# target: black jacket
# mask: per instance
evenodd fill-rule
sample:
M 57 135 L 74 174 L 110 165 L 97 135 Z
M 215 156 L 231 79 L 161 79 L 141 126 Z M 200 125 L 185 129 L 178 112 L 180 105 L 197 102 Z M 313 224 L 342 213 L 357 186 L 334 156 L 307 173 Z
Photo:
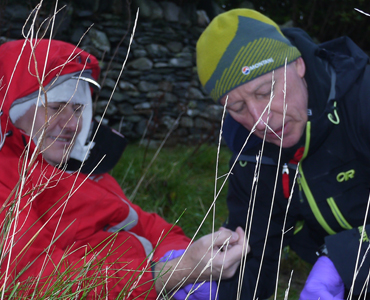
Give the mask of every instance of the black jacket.
M 242 146 L 249 132 L 229 116 L 225 120 L 224 137 L 234 155 L 230 163 L 232 170 L 229 180 L 228 202 L 229 218 L 226 227 L 234 229 L 238 226 L 246 227 L 246 231 L 252 251 L 247 257 L 243 280 L 241 299 L 268 298 L 274 291 L 277 274 L 280 249 L 288 245 L 304 259 L 312 263 L 317 259 L 316 253 L 323 244 L 327 246 L 330 258 L 334 263 L 347 289 L 351 288 L 361 236 L 362 244 L 359 265 L 369 243 L 366 232 L 370 233 L 370 226 L 362 233 L 361 226 L 370 224 L 367 210 L 370 181 L 370 73 L 369 57 L 346 36 L 317 46 L 304 31 L 295 28 L 285 29 L 284 33 L 301 52 L 306 65 L 305 78 L 307 82 L 309 95 L 308 113 L 309 117 L 305 133 L 299 143 L 291 148 L 283 149 L 279 158 L 280 148 L 272 144 L 264 143 L 255 136 L 243 150 Z M 238 274 L 231 279 L 222 282 L 220 289 L 220 299 L 235 299 L 238 282 Z M 354 287 L 354 293 L 358 295 L 369 272 L 370 259 L 364 260 Z M 293 191 L 291 201 L 284 197 L 282 173 L 287 173 L 284 165 L 289 167 L 289 186 Z M 305 147 L 298 169 L 291 159 L 300 147 Z M 261 153 L 261 165 L 256 164 L 256 156 Z

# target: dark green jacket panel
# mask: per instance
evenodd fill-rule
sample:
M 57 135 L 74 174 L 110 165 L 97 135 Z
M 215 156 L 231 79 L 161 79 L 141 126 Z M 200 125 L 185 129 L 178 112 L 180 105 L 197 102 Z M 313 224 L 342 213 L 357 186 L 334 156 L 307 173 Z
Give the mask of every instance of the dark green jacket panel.
M 277 270 L 282 238 L 285 246 L 289 241 L 293 234 L 292 228 L 295 223 L 295 215 L 289 214 L 286 222 L 285 231 L 283 227 L 287 209 L 291 210 L 286 199 L 281 196 L 282 191 L 280 178 L 277 188 L 277 197 L 273 198 L 274 181 L 259 180 L 266 177 L 275 176 L 276 172 L 281 172 L 276 165 L 263 165 L 259 173 L 259 178 L 254 176 L 256 169 L 256 163 L 241 160 L 237 162 L 230 177 L 228 198 L 229 218 L 226 227 L 235 230 L 237 226 L 245 227 L 247 238 L 252 250 L 247 256 L 244 278 L 242 282 L 242 295 L 241 299 L 251 299 L 256 289 L 258 298 L 267 298 L 274 292 L 274 283 L 277 278 Z M 238 271 L 232 279 L 222 281 L 220 291 L 220 299 L 236 299 L 236 290 L 239 275 Z M 257 285 L 256 281 L 260 267 L 261 269 L 260 279 Z M 263 253 L 264 245 L 267 237 L 265 252 Z M 254 179 L 259 181 L 253 186 Z M 244 174 L 253 174 L 245 178 Z M 283 231 L 287 233 L 283 237 Z

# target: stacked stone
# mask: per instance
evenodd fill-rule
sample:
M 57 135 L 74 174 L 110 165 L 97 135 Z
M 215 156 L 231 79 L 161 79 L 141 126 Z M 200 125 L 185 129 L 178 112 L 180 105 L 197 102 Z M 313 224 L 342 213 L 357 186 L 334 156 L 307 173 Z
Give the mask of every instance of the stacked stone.
M 143 138 L 160 142 L 172 131 L 168 141 L 172 144 L 196 144 L 206 141 L 218 141 L 219 131 L 223 108 L 206 95 L 199 82 L 196 70 L 195 47 L 197 39 L 207 24 L 207 17 L 203 12 L 197 11 L 192 7 L 180 7 L 170 1 L 157 3 L 151 0 L 137 0 L 133 5 L 131 25 L 127 23 L 127 17 L 110 13 L 99 14 L 87 11 L 66 12 L 61 20 L 58 38 L 75 44 L 94 55 L 101 61 L 102 71 L 101 77 L 102 89 L 95 102 L 96 118 L 113 127 L 132 140 Z M 2 23 L 13 25 L 0 28 L 1 42 L 11 39 L 20 38 L 21 25 L 20 19 L 25 17 L 25 7 L 6 7 L 12 18 Z M 131 46 L 130 37 L 132 33 L 136 7 L 140 8 L 139 17 Z M 16 11 L 23 12 L 18 18 Z M 127 56 L 126 65 L 122 68 Z

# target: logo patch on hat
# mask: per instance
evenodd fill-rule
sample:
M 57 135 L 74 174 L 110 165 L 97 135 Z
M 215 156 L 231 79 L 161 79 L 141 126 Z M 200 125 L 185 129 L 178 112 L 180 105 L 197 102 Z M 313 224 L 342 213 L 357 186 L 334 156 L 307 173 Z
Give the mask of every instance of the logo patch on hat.
M 244 66 L 242 69 L 242 73 L 245 75 L 248 75 L 250 72 L 250 68 L 248 66 Z
M 248 66 L 244 66 L 242 69 L 242 72 L 244 75 L 248 75 L 252 70 L 257 69 L 267 64 L 273 63 L 274 62 L 273 58 L 269 58 L 261 61 L 249 67 Z

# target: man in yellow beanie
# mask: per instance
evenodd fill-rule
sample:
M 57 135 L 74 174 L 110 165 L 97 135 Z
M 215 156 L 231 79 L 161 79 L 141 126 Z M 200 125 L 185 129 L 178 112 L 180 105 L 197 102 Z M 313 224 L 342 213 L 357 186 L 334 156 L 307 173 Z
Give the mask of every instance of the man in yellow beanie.
M 241 290 L 240 299 L 266 299 L 273 294 L 278 276 L 279 259 L 283 247 L 288 246 L 313 266 L 299 299 L 343 299 L 349 295 L 356 297 L 364 293 L 363 289 L 369 273 L 370 259 L 365 253 L 369 245 L 368 204 L 370 181 L 370 128 L 367 121 L 370 114 L 370 69 L 368 65 L 369 57 L 346 36 L 318 45 L 303 30 L 296 28 L 281 29 L 272 20 L 254 10 L 244 9 L 234 9 L 217 16 L 204 31 L 197 44 L 197 60 L 198 72 L 201 83 L 213 99 L 226 107 L 228 113 L 223 126 L 223 137 L 234 154 L 230 163 L 231 171 L 228 196 L 229 217 L 225 227 L 233 230 L 239 226 L 244 227 L 251 249 L 245 263 L 232 279 L 222 282 L 220 288 L 220 299 L 235 299 Z

